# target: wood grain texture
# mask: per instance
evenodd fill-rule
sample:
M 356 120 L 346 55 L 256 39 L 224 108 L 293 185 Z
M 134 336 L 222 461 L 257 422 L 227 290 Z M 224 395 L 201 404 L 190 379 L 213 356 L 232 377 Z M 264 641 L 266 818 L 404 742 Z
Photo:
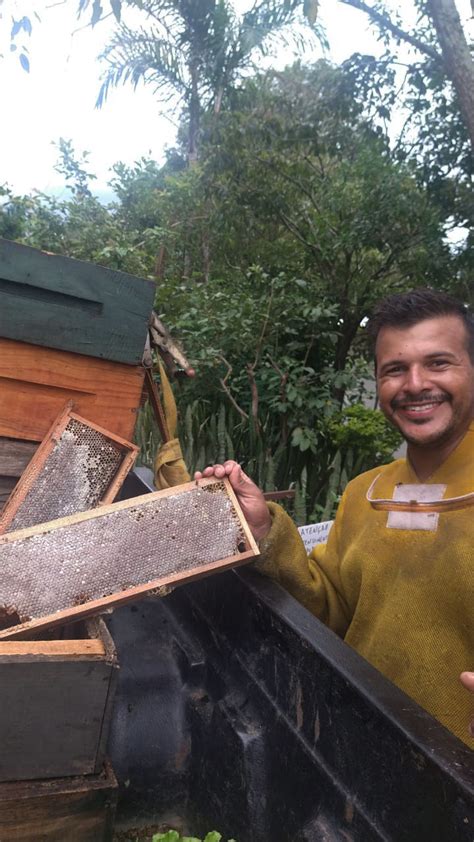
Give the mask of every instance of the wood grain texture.
M 10 642 L 0 641 L 0 663 L 22 663 L 27 662 L 36 663 L 41 660 L 49 661 L 54 660 L 60 661 L 85 659 L 90 660 L 105 660 L 105 648 L 102 640 L 79 640 L 69 639 L 67 640 L 37 641 L 20 641 Z
M 60 776 L 97 773 L 102 767 L 110 722 L 110 715 L 115 686 L 117 662 L 113 643 L 102 619 L 88 623 L 88 639 L 77 640 L 6 642 L 0 643 L 0 781 L 19 781 L 38 778 L 46 779 Z M 3 842 L 2 825 L 0 818 L 0 838 Z M 0 786 L 0 817 L 1 813 L 1 790 Z
M 0 476 L 19 478 L 38 448 L 38 444 L 35 442 L 24 441 L 10 438 L 0 437 Z
M 9 476 L 2 476 L 0 473 L 0 511 L 2 511 L 5 504 L 10 495 L 15 487 L 17 482 L 17 478 Z
M 125 439 L 132 439 L 143 387 L 144 369 L 140 366 L 131 366 L 36 346 L 26 343 L 0 338 L 0 436 L 31 441 L 42 441 L 55 419 L 69 400 L 73 400 L 75 413 Z
M 154 282 L 86 262 L 51 254 L 0 238 L 0 336 L 95 357 L 131 364 L 141 364 L 147 333 L 147 324 L 152 310 L 155 290 Z
M 94 776 L 65 778 L 43 781 L 4 783 L 0 785 L 0 842 L 111 842 L 118 789 L 117 782 L 110 765 L 106 764 L 104 771 Z

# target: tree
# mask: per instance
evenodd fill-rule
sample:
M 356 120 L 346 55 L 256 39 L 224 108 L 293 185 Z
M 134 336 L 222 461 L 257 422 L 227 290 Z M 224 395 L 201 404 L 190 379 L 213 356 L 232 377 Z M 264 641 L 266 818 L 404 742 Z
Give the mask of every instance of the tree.
M 373 5 L 362 0 L 341 0 L 341 2 L 364 12 L 384 36 L 389 36 L 397 43 L 404 41 L 428 59 L 435 72 L 440 72 L 453 84 L 470 141 L 472 154 L 474 154 L 474 63 L 471 50 L 464 33 L 459 14 L 454 0 L 414 0 L 414 7 L 418 13 L 416 31 L 411 31 L 404 27 L 400 21 L 394 20 L 386 6 L 382 4 Z
M 398 160 L 381 128 L 366 117 L 360 80 L 350 69 L 341 70 L 321 62 L 310 68 L 296 67 L 250 78 L 229 96 L 227 107 L 216 121 L 211 110 L 203 116 L 200 160 L 189 169 L 179 151 L 171 152 L 164 168 L 144 159 L 132 167 L 116 164 L 113 184 L 118 200 L 104 207 L 94 196 L 86 157 L 77 160 L 69 143 L 61 143 L 61 168 L 70 183 L 72 197 L 63 202 L 39 195 L 16 197 L 7 191 L 0 207 L 0 231 L 28 243 L 158 279 L 156 306 L 181 338 L 200 375 L 178 395 L 184 429 L 184 444 L 190 469 L 233 453 L 267 490 L 296 484 L 298 519 L 330 515 L 343 485 L 355 472 L 386 458 L 390 449 L 386 430 L 368 408 L 360 417 L 346 416 L 346 403 L 359 402 L 369 370 L 367 345 L 362 324 L 379 295 L 422 283 L 451 286 L 454 257 L 444 241 L 446 222 L 442 206 L 435 204 L 415 162 Z M 154 451 L 148 415 L 139 428 L 144 454 Z M 377 431 L 376 449 L 369 450 L 364 432 L 370 427 Z M 202 245 L 205 238 L 210 249 L 205 260 Z M 351 436 L 345 436 L 342 428 L 351 423 Z
M 311 70 L 298 68 L 268 77 L 258 85 L 250 83 L 247 94 L 253 86 L 253 102 L 245 102 L 246 112 L 233 111 L 212 130 L 205 163 L 208 191 L 212 187 L 215 209 L 210 225 L 213 235 L 213 252 L 218 260 L 219 249 L 226 248 L 228 263 L 239 266 L 251 259 L 262 263 L 270 273 L 277 272 L 285 248 L 294 270 L 326 301 L 332 302 L 337 310 L 339 327 L 333 363 L 336 372 L 343 371 L 360 324 L 376 300 L 388 290 L 426 283 L 448 283 L 451 260 L 443 241 L 442 217 L 417 184 L 415 171 L 392 158 L 386 138 L 368 124 L 350 92 L 350 79 L 321 61 Z M 236 244 L 230 254 L 231 236 Z M 335 390 L 343 398 L 343 387 Z
M 114 36 L 101 57 L 107 65 L 98 99 L 98 106 L 102 105 L 111 86 L 129 82 L 136 86 L 140 82 L 152 85 L 159 100 L 173 104 L 181 103 L 185 104 L 188 127 L 187 154 L 190 164 L 197 159 L 198 153 L 201 113 L 203 109 L 210 109 L 217 113 L 221 110 L 225 96 L 251 65 L 255 55 L 267 52 L 276 39 L 284 37 L 300 43 L 303 36 L 291 32 L 288 25 L 295 20 L 299 0 L 257 0 L 253 8 L 239 18 L 228 0 L 126 0 L 127 9 L 141 10 L 146 25 L 132 28 L 121 21 Z

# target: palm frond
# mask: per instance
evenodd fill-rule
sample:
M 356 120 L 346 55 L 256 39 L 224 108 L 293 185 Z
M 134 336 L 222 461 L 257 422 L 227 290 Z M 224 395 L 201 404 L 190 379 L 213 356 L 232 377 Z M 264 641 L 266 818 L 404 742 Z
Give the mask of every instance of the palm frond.
M 175 94 L 179 98 L 185 94 L 187 87 L 187 69 L 183 54 L 168 40 L 151 31 L 140 30 L 134 31 L 122 26 L 100 57 L 108 66 L 104 74 L 96 105 L 99 109 L 103 105 L 111 88 L 130 82 L 135 87 L 141 82 L 154 84 L 156 91 L 161 93 L 163 99 L 169 99 Z

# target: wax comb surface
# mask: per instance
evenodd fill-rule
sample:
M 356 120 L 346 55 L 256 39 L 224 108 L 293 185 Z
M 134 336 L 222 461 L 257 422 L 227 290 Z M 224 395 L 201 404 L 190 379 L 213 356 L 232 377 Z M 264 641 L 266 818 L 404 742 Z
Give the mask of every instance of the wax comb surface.
M 228 482 L 211 479 L 154 493 L 17 532 L 11 532 L 0 537 L 0 618 L 3 628 L 20 623 L 29 628 L 40 628 L 99 611 L 105 606 L 135 598 L 159 586 L 187 580 L 223 567 L 233 566 L 259 554 Z M 0 635 L 14 637 L 13 628 Z
M 0 515 L 0 533 L 22 529 L 91 509 L 104 502 L 112 502 L 135 460 L 137 447 L 88 422 L 71 412 L 69 404 L 58 418 L 26 468 Z

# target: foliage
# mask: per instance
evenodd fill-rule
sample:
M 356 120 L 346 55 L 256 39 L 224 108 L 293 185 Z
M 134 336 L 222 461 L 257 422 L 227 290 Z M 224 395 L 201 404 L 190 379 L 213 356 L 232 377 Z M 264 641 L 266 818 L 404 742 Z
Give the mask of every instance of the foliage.
M 190 470 L 234 456 L 265 490 L 296 488 L 294 515 L 300 523 L 330 517 L 345 483 L 358 472 L 387 459 L 394 438 L 368 410 L 348 411 L 348 405 L 361 403 L 372 372 L 363 324 L 376 300 L 386 293 L 424 284 L 451 289 L 462 279 L 458 257 L 444 239 L 451 211 L 436 202 L 414 162 L 402 161 L 392 151 L 381 126 L 368 119 L 362 100 L 360 78 L 352 69 L 340 70 L 320 61 L 307 69 L 298 64 L 284 72 L 254 76 L 229 95 L 228 109 L 216 122 L 211 114 L 203 122 L 201 159 L 190 169 L 180 149 L 172 151 L 163 167 L 143 158 L 131 167 L 116 163 L 111 181 L 117 200 L 104 206 L 93 193 L 87 155 L 77 156 L 69 142 L 59 141 L 60 169 L 69 184 L 70 196 L 61 200 L 36 193 L 21 198 L 4 185 L 0 201 L 0 234 L 29 244 L 157 279 L 156 309 L 181 340 L 199 376 L 176 387 L 185 457 Z M 144 463 L 151 464 L 160 439 L 146 408 L 136 429 Z
M 393 452 L 400 446 L 402 439 L 398 431 L 391 426 L 383 414 L 377 410 L 372 410 L 359 404 L 345 408 L 332 419 L 329 426 L 333 442 L 337 447 L 351 448 L 358 451 L 359 459 L 373 465 L 383 464 L 391 460 Z
M 301 48 L 305 40 L 299 29 L 290 26 L 296 19 L 299 0 L 257 0 L 250 10 L 239 16 L 230 0 L 202 0 L 198 3 L 184 3 L 179 0 L 125 0 L 122 7 L 140 12 L 143 23 L 139 26 L 129 27 L 122 16 L 110 42 L 100 57 L 106 66 L 97 102 L 100 108 L 105 101 L 110 88 L 127 83 L 137 86 L 140 82 L 152 85 L 157 98 L 169 106 L 184 105 L 187 128 L 187 156 L 190 164 L 198 158 L 201 115 L 206 109 L 218 114 L 240 77 L 251 67 L 256 54 L 266 55 L 278 41 L 293 42 Z

